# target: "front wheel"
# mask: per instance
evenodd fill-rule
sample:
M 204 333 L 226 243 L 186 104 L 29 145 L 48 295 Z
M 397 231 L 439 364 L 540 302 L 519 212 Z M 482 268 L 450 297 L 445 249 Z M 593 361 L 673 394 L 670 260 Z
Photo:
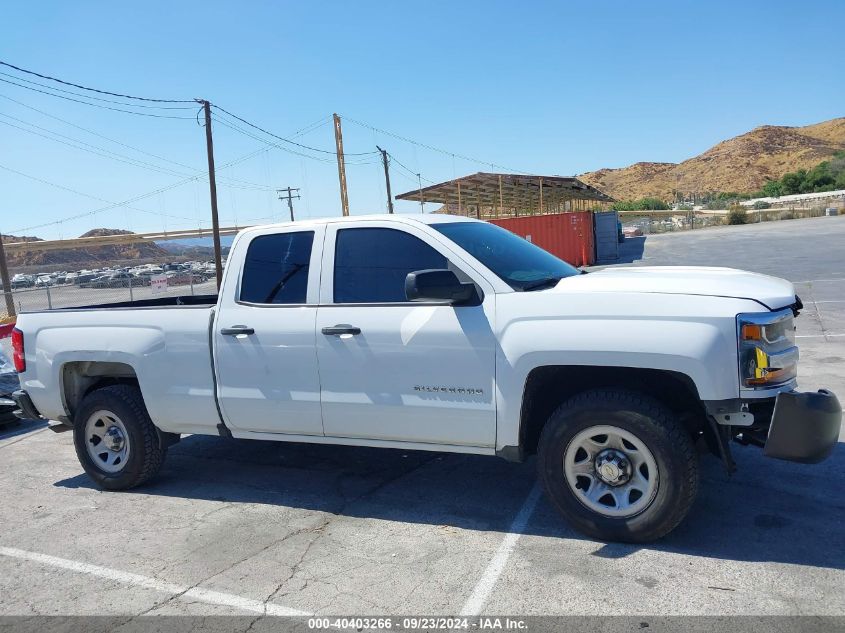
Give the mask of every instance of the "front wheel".
M 691 436 L 669 409 L 647 396 L 634 392 L 607 389 L 582 393 L 568 400 L 555 411 L 543 428 L 538 449 L 539 476 L 551 501 L 567 520 L 583 533 L 601 540 L 632 542 L 646 542 L 660 538 L 675 528 L 687 514 L 696 496 L 698 484 L 698 462 Z
M 94 390 L 83 399 L 74 417 L 74 443 L 78 458 L 85 471 L 99 487 L 110 490 L 121 490 L 138 486 L 153 477 L 162 466 L 166 453 L 166 449 L 157 430 L 148 414 L 139 389 L 135 386 L 120 384 Z

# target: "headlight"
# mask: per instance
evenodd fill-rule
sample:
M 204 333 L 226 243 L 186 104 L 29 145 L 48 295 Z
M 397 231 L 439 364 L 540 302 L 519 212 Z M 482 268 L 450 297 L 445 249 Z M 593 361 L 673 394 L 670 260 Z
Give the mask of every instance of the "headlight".
M 789 382 L 797 377 L 798 349 L 795 345 L 794 318 L 790 308 L 774 313 L 741 314 L 737 316 L 737 325 L 739 344 L 740 379 L 742 387 L 749 389 L 773 388 Z

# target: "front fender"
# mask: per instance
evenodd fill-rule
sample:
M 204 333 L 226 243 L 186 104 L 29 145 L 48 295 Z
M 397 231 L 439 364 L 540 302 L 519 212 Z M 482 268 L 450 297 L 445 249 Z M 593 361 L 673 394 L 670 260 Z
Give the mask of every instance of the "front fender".
M 738 397 L 737 350 L 732 320 L 710 322 L 645 318 L 627 320 L 594 318 L 586 319 L 560 318 L 525 318 L 512 321 L 502 333 L 497 362 L 499 412 L 497 447 L 518 445 L 522 398 L 528 374 L 538 367 L 559 366 L 623 367 L 669 371 L 685 375 L 692 381 L 702 399 L 728 399 Z

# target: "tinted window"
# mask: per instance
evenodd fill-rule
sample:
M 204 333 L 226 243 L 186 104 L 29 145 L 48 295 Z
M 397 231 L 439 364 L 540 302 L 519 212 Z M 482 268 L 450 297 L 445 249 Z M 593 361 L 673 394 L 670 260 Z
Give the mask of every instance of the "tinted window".
M 250 244 L 244 266 L 240 296 L 241 301 L 266 304 L 297 304 L 306 303 L 307 280 L 314 232 L 293 232 L 255 237 Z
M 357 228 L 338 230 L 335 254 L 334 283 L 334 303 L 374 303 L 406 301 L 404 286 L 407 274 L 418 270 L 447 268 L 446 258 L 421 240 L 405 232 L 387 228 Z
M 456 222 L 430 225 L 434 229 L 453 241 L 480 261 L 514 289 L 521 290 L 543 287 L 537 283 L 545 280 L 555 280 L 579 274 L 579 270 L 548 252 L 517 235 L 501 227 L 485 222 Z

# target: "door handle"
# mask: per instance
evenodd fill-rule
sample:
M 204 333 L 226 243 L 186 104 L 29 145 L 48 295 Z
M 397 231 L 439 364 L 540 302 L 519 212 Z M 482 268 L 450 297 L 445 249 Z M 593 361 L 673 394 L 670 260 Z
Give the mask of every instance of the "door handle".
M 325 335 L 344 335 L 342 334 L 358 335 L 361 333 L 361 329 L 352 325 L 344 324 L 339 324 L 332 327 L 323 327 L 321 331 Z
M 221 329 L 221 334 L 229 336 L 246 335 L 250 335 L 254 334 L 254 328 L 249 327 L 244 325 L 235 325 L 230 327 Z

